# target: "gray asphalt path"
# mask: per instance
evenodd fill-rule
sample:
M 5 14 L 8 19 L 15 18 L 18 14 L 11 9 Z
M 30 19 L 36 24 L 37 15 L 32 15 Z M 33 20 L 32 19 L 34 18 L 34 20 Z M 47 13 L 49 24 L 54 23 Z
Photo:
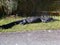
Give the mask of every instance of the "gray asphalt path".
M 49 31 L 43 30 L 44 31 L 40 30 L 41 31 L 37 30 L 39 31 L 33 31 L 21 32 L 14 32 L 2 33 L 0 31 L 0 45 L 60 45 L 60 30 L 55 30 L 51 31 L 53 30 L 47 30 Z

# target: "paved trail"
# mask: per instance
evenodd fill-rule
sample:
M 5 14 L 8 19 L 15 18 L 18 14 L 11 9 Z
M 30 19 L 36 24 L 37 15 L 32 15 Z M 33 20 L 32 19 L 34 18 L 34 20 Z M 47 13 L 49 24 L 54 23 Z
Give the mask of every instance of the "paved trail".
M 41 30 L 39 31 L 33 31 L 21 32 L 14 32 L 4 33 L 0 33 L 0 45 L 60 45 L 60 30 L 52 30 L 54 31 L 48 30 L 49 31 L 43 30 L 44 31 Z

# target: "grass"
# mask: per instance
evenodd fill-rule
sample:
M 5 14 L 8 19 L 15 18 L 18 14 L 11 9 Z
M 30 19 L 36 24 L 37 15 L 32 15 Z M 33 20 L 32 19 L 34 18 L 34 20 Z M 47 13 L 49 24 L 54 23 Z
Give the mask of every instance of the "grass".
M 60 21 L 52 21 L 54 22 L 44 23 L 36 23 L 23 25 L 18 24 L 20 25 L 16 25 L 9 29 L 0 29 L 0 32 L 15 32 L 26 31 L 39 30 L 56 30 L 60 29 Z M 14 21 L 22 19 L 22 17 L 18 18 L 20 17 L 14 18 L 8 17 L 10 18 L 5 18 L 0 20 L 0 25 L 6 24 Z M 53 18 L 60 20 L 60 16 L 54 16 Z

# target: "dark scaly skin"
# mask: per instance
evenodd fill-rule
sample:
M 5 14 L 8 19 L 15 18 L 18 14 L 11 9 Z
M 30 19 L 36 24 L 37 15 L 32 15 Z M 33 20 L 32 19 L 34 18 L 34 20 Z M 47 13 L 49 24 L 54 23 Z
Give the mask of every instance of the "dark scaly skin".
M 43 22 L 47 23 L 45 22 L 51 22 L 49 21 L 53 20 L 53 18 L 45 17 L 47 18 L 43 17 L 44 18 L 38 17 L 31 17 L 21 20 L 13 22 L 0 26 L 0 28 L 5 29 L 11 28 L 15 25 L 20 24 L 26 25 L 24 24 L 34 23 Z

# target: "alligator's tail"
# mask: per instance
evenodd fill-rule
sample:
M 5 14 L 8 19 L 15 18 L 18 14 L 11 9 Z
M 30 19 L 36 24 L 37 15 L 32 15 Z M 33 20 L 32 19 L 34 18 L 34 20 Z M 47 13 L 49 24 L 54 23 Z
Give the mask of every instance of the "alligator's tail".
M 0 29 L 6 29 L 11 28 L 15 25 L 19 24 L 22 20 L 17 21 L 13 22 L 0 26 Z

